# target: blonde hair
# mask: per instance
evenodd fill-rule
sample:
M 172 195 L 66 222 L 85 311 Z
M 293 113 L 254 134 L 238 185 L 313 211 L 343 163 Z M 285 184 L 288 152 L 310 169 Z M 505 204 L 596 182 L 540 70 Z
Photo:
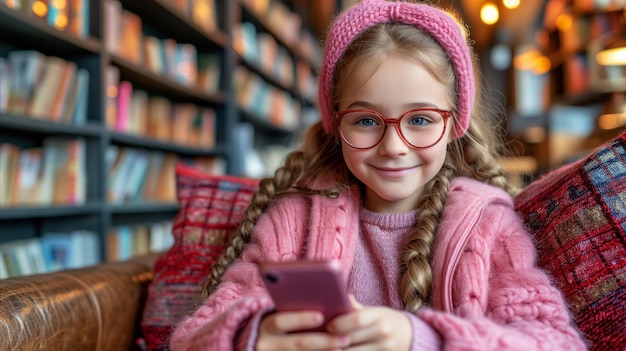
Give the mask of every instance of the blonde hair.
M 440 172 L 425 185 L 424 194 L 418 204 L 417 224 L 410 234 L 405 248 L 401 253 L 399 265 L 402 273 L 398 288 L 407 311 L 414 311 L 431 301 L 432 274 L 430 263 L 432 252 L 432 244 L 445 203 L 452 179 L 459 176 L 471 177 L 502 188 L 513 195 L 517 190 L 509 186 L 506 176 L 496 160 L 501 143 L 487 112 L 475 107 L 472 113 L 470 125 L 465 135 L 449 143 L 447 157 Z M 274 177 L 262 180 L 259 189 L 247 210 L 245 220 L 233 235 L 231 243 L 213 267 L 204 287 L 202 297 L 206 298 L 219 283 L 224 271 L 241 253 L 250 240 L 255 223 L 274 197 L 290 190 L 300 179 L 317 180 L 326 184 L 330 181 L 342 189 L 358 182 L 350 173 L 342 157 L 340 140 L 336 131 L 331 137 L 325 133 L 321 122 L 316 122 L 307 132 L 300 149 L 290 154 L 281 168 L 277 170 Z M 398 55 L 418 61 L 439 81 L 449 88 L 451 106 L 455 105 L 457 92 L 454 72 L 448 57 L 434 39 L 413 26 L 394 23 L 387 23 L 372 27 L 365 31 L 349 46 L 336 68 L 333 89 L 333 102 L 335 106 L 344 93 L 345 83 L 348 78 L 354 79 L 354 71 L 372 72 L 390 55 Z M 475 106 L 482 106 L 478 100 Z

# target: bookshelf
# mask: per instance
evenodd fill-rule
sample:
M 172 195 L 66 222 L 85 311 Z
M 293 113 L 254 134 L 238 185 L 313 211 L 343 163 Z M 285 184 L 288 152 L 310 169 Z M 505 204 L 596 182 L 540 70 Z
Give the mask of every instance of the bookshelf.
M 623 97 L 626 92 L 626 66 L 601 66 L 596 59 L 596 55 L 608 39 L 622 35 L 626 30 L 626 14 L 623 1 L 575 0 L 559 1 L 551 0 L 546 2 L 540 25 L 534 36 L 534 43 L 539 52 L 549 63 L 547 71 L 535 75 L 535 88 L 528 87 L 522 92 L 537 112 L 534 117 L 542 122 L 546 135 L 545 140 L 534 145 L 541 174 L 564 164 L 572 162 L 604 142 L 615 137 L 624 129 L 624 125 L 615 125 L 611 128 L 603 128 L 601 121 L 605 114 L 626 114 L 626 105 Z
M 84 101 L 86 108 L 82 114 L 77 106 L 71 114 L 64 106 L 58 117 L 47 112 L 37 115 L 30 113 L 33 98 L 21 110 L 1 100 L 13 83 L 0 86 L 0 145 L 9 144 L 21 150 L 43 149 L 44 156 L 48 155 L 47 147 L 60 139 L 74 141 L 80 171 L 73 174 L 74 166 L 55 170 L 73 179 L 61 184 L 79 195 L 69 200 L 43 199 L 38 195 L 34 202 L 14 201 L 17 195 L 0 204 L 0 248 L 15 241 L 39 240 L 47 233 L 69 233 L 85 231 L 96 233 L 100 262 L 113 257 L 108 247 L 122 228 L 149 228 L 167 232 L 167 223 L 172 221 L 178 210 L 175 197 L 173 165 L 177 162 L 193 163 L 210 171 L 239 175 L 246 175 L 245 154 L 250 151 L 239 140 L 241 124 L 253 124 L 254 149 L 276 144 L 288 147 L 307 121 L 315 118 L 314 96 L 311 92 L 317 65 L 312 55 L 304 54 L 302 50 L 316 50 L 317 41 L 301 26 L 293 27 L 308 35 L 307 45 L 287 44 L 263 22 L 271 15 L 254 13 L 243 0 L 234 1 L 104 0 L 83 0 L 87 7 L 81 33 L 70 33 L 68 29 L 58 29 L 31 11 L 9 8 L 9 1 L 0 0 L 0 32 L 5 33 L 0 40 L 0 58 L 7 67 L 17 52 L 36 51 L 35 57 L 47 63 L 51 57 L 60 59 L 72 74 L 82 71 L 89 77 L 83 81 L 85 89 L 74 88 L 70 83 L 68 90 L 85 91 L 85 96 L 75 101 Z M 291 83 L 286 84 L 259 67 L 244 60 L 236 53 L 232 30 L 244 21 L 251 21 L 276 41 L 293 63 Z M 291 108 L 280 117 L 292 120 L 289 125 L 255 112 L 239 103 L 233 83 L 235 72 L 243 66 L 263 84 L 290 98 Z M 182 57 L 185 49 L 193 48 L 192 60 L 196 80 L 168 69 L 167 49 L 176 46 L 176 58 Z M 167 126 L 156 131 L 150 128 L 151 115 L 136 111 L 155 111 L 164 105 L 170 113 Z M 201 20 L 193 8 L 197 3 L 212 4 L 213 20 Z M 163 45 L 163 56 L 158 59 L 147 49 L 149 41 Z M 161 165 L 158 177 L 148 181 L 152 165 Z M 290 16 L 297 16 L 282 2 L 267 2 L 287 11 Z M 156 182 L 160 189 L 149 191 L 145 189 Z M 37 176 L 48 166 L 39 164 Z M 219 64 L 217 72 L 211 68 L 215 61 Z M 127 105 L 121 104 L 123 93 L 127 98 Z M 300 66 L 300 82 L 296 73 L 298 62 Z M 139 184 L 142 188 L 134 188 L 126 183 Z M 8 158 L 0 149 L 0 160 Z M 47 193 L 62 187 L 56 184 Z M 123 184 L 124 192 L 114 184 Z M 146 50 L 135 50 L 138 45 Z

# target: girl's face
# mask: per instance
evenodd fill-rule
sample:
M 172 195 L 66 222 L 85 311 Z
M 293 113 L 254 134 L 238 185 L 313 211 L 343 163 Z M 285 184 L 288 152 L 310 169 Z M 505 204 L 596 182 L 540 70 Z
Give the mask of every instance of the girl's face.
M 366 189 L 364 205 L 369 210 L 384 213 L 396 213 L 405 212 L 415 209 L 425 184 L 435 176 L 443 165 L 447 151 L 447 143 L 452 139 L 450 131 L 454 129 L 453 119 L 449 118 L 442 139 L 433 146 L 423 149 L 412 148 L 403 141 L 393 123 L 389 124 L 380 143 L 369 149 L 356 149 L 350 146 L 342 139 L 342 150 L 344 159 L 350 171 L 364 184 Z M 404 58 L 397 57 L 390 60 L 385 60 L 377 71 L 368 77 L 363 77 L 363 70 L 355 70 L 355 77 L 348 77 L 348 83 L 339 102 L 339 111 L 358 109 L 367 109 L 377 111 L 386 118 L 398 118 L 406 111 L 417 108 L 427 107 L 445 110 L 452 110 L 447 95 L 447 88 L 436 80 L 420 63 Z

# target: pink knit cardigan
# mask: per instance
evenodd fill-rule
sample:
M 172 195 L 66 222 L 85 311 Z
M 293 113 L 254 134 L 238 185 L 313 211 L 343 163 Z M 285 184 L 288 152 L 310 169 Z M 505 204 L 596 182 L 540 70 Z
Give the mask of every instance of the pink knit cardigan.
M 585 350 L 586 346 L 572 323 L 560 292 L 552 286 L 546 274 L 535 267 L 535 248 L 514 210 L 511 198 L 501 190 L 467 178 L 458 178 L 453 181 L 436 239 L 432 264 L 434 277 L 432 307 L 419 309 L 416 314 L 442 336 L 442 350 L 550 350 Z M 259 220 L 251 243 L 237 262 L 227 271 L 220 286 L 197 310 L 178 325 L 171 338 L 171 351 L 212 350 L 233 350 L 234 339 L 242 324 L 259 311 L 271 309 L 273 304 L 262 284 L 256 266 L 256 262 L 301 259 L 339 259 L 346 279 L 353 263 L 358 232 L 360 199 L 357 190 L 341 193 L 338 198 L 316 195 L 289 194 L 278 200 Z

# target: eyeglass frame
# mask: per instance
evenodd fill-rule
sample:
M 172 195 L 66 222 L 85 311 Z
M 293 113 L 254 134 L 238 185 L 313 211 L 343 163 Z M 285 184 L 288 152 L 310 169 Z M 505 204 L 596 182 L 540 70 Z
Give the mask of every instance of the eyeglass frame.
M 433 146 L 440 142 L 444 135 L 447 127 L 447 122 L 449 118 L 453 116 L 452 111 L 429 107 L 423 107 L 421 108 L 411 109 L 404 112 L 397 118 L 387 118 L 379 112 L 371 109 L 351 109 L 340 111 L 336 111 L 334 114 L 341 139 L 349 146 L 358 150 L 366 150 L 374 148 L 382 142 L 386 133 L 388 124 L 393 123 L 402 141 L 412 148 L 419 149 L 425 149 Z M 408 114 L 416 111 L 431 111 L 439 113 L 443 117 L 444 126 L 441 134 L 435 142 L 430 145 L 421 147 L 411 144 L 405 137 L 398 123 Z M 373 145 L 369 147 L 357 147 L 348 142 L 341 129 L 341 121 L 345 115 L 354 112 L 368 112 L 381 118 L 384 124 L 384 128 L 378 141 Z

